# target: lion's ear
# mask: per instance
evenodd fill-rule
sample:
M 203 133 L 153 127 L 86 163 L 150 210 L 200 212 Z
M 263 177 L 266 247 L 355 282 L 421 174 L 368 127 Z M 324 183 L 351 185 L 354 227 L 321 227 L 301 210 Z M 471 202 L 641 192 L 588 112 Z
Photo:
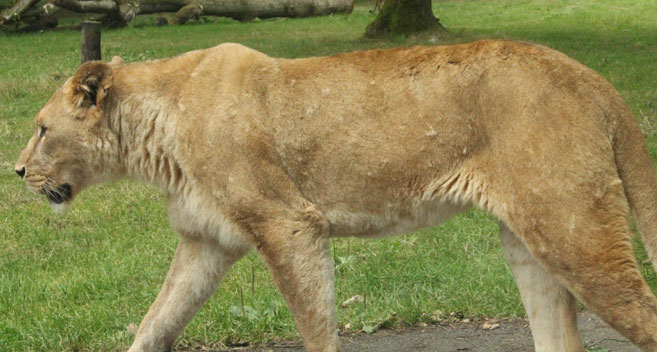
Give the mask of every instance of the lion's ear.
M 113 67 L 122 65 L 123 63 L 124 65 L 124 60 L 119 56 L 113 56 L 111 61 L 108 64 L 108 65 Z
M 80 108 L 93 108 L 102 109 L 102 103 L 112 85 L 113 75 L 112 69 L 108 64 L 98 61 L 93 61 L 82 64 L 78 69 L 72 78 L 70 84 L 70 94 L 74 104 Z

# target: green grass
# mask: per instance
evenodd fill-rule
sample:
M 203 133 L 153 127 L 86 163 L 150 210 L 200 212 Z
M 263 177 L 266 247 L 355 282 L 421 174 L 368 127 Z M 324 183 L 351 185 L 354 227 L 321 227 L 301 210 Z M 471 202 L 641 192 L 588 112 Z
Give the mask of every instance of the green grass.
M 71 211 L 63 215 L 53 214 L 43 199 L 29 193 L 13 172 L 13 163 L 32 132 L 33 116 L 65 77 L 73 73 L 79 61 L 79 32 L 63 31 L 18 35 L 0 32 L 0 236 L 0 349 L 11 351 L 75 351 L 124 350 L 134 337 L 125 330 L 129 324 L 138 324 L 158 292 L 177 242 L 166 218 L 163 195 L 151 187 L 129 181 L 93 187 L 79 196 Z M 618 88 L 641 122 L 654 158 L 657 154 L 657 37 L 657 3 L 653 0 L 585 0 L 525 1 L 494 0 L 490 1 L 450 1 L 434 3 L 435 12 L 452 35 L 436 38 L 429 35 L 372 42 L 361 37 L 367 24 L 374 18 L 367 13 L 369 3 L 359 3 L 352 15 L 304 19 L 267 20 L 242 23 L 222 19 L 182 26 L 155 27 L 151 18 L 140 18 L 131 28 L 103 32 L 103 56 L 120 55 L 129 62 L 164 57 L 225 42 L 239 42 L 274 56 L 299 57 L 378 47 L 465 42 L 483 38 L 508 38 L 540 43 L 558 49 L 599 71 Z M 339 239 L 331 242 L 336 268 L 338 303 L 359 293 L 366 301 L 339 311 L 341 327 L 349 323 L 353 330 L 384 324 L 390 326 L 430 321 L 434 312 L 458 312 L 466 316 L 515 316 L 524 314 L 513 281 L 502 257 L 495 220 L 481 212 L 473 211 L 459 216 L 442 226 L 406 236 L 378 241 Z M 241 341 L 258 342 L 297 337 L 292 319 L 259 258 L 252 253 L 233 268 L 217 292 L 187 328 L 178 343 L 198 346 Z M 657 281 L 648 264 L 641 265 L 653 287 Z M 647 258 L 638 246 L 641 263 Z

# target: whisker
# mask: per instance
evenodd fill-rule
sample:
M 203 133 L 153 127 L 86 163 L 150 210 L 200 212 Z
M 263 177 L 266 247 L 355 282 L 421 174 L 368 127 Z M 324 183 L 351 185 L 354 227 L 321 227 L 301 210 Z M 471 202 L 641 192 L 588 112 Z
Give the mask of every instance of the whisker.
M 53 182 L 51 178 L 47 178 L 45 183 L 44 184 L 43 188 L 46 193 L 47 197 L 54 197 L 61 196 L 60 192 L 57 188 L 53 186 Z
M 42 188 L 46 194 L 47 196 L 51 196 L 53 193 L 53 191 L 52 186 L 46 183 Z

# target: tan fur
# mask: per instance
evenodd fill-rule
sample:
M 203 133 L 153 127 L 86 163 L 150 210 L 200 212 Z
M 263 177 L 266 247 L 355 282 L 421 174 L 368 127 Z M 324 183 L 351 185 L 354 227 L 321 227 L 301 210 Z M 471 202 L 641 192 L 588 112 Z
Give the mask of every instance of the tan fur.
M 522 241 L 503 224 L 500 224 L 500 233 L 505 256 L 514 275 L 529 319 L 534 339 L 536 352 L 549 352 L 553 351 L 574 352 L 585 352 L 586 350 L 577 329 L 576 308 L 576 301 L 572 294 L 555 280 L 551 274 L 533 258 Z
M 98 62 L 84 64 L 37 114 L 36 125 L 48 127 L 43 137 L 39 127 L 18 160 L 17 171 L 24 170 L 27 184 L 36 192 L 68 183 L 74 196 L 88 184 L 131 176 L 157 184 L 166 192 L 171 223 L 181 236 L 178 249 L 160 294 L 142 322 L 131 351 L 166 351 L 213 290 L 230 266 L 253 247 L 267 263 L 294 316 L 308 351 L 338 351 L 332 265 L 327 243 L 330 236 L 382 236 L 434 225 L 474 205 L 500 218 L 504 248 L 527 308 L 538 351 L 582 351 L 575 323 L 575 297 L 645 351 L 657 351 L 657 301 L 640 274 L 632 252 L 627 215 L 631 208 L 652 259 L 657 258 L 657 183 L 638 125 L 616 91 L 596 73 L 559 53 L 543 47 L 504 41 L 482 41 L 466 45 L 366 51 L 319 58 L 275 59 L 236 44 L 226 44 L 164 60 L 132 64 L 116 59 L 109 65 Z

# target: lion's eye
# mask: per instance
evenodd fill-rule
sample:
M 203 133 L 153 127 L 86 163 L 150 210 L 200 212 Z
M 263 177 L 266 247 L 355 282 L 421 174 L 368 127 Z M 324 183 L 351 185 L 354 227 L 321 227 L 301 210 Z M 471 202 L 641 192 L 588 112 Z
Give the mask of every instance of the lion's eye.
M 44 136 L 46 132 L 46 128 L 42 126 L 40 128 L 39 137 L 43 137 Z

